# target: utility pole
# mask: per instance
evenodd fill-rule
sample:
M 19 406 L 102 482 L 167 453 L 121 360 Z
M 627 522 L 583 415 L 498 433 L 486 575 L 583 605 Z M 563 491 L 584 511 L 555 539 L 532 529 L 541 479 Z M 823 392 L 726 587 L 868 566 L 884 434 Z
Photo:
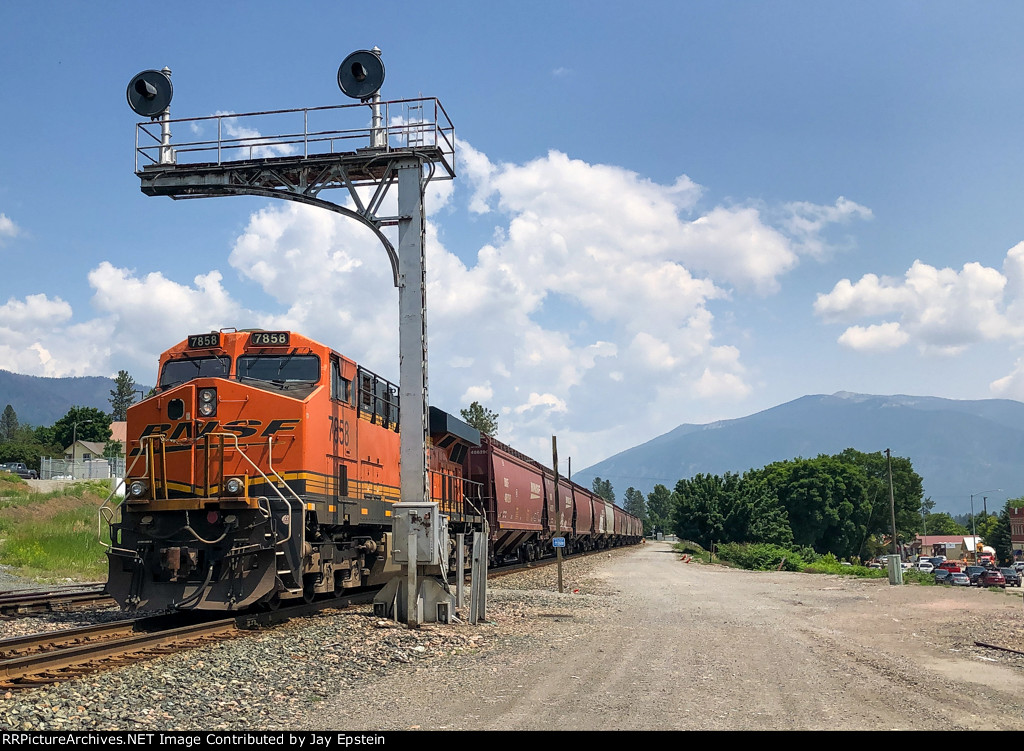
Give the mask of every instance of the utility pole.
M 554 500 L 557 529 L 556 534 L 556 538 L 561 538 L 561 513 L 559 499 L 559 484 L 560 480 L 558 470 L 557 441 L 555 436 L 552 436 L 552 446 L 554 477 Z M 563 594 L 563 589 L 562 546 L 556 544 L 555 548 L 557 559 L 557 580 L 558 592 Z
M 892 554 L 897 555 L 897 542 L 894 503 L 894 496 L 892 475 L 891 468 L 891 453 L 889 448 L 885 450 L 887 461 L 887 467 L 889 488 L 892 534 Z

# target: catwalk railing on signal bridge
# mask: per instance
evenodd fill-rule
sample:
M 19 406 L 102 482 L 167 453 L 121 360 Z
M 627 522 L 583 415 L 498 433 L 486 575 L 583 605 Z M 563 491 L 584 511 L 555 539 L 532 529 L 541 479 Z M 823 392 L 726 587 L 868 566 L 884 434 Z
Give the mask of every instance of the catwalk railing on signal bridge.
M 382 152 L 423 150 L 431 152 L 442 168 L 433 175 L 433 179 L 452 179 L 455 174 L 455 145 L 454 126 L 437 98 L 420 98 L 376 102 L 382 115 L 379 127 L 374 127 L 370 103 L 246 113 L 226 113 L 203 117 L 174 119 L 167 121 L 172 130 L 173 165 L 181 166 L 306 157 L 361 152 L 372 147 Z M 162 122 L 157 120 L 137 124 L 135 170 L 139 175 L 147 168 L 169 166 L 161 157 Z M 353 127 L 342 127 L 347 121 L 356 122 L 361 112 L 365 114 L 365 123 Z M 192 140 L 180 140 L 183 129 Z M 173 139 L 175 128 L 180 138 Z

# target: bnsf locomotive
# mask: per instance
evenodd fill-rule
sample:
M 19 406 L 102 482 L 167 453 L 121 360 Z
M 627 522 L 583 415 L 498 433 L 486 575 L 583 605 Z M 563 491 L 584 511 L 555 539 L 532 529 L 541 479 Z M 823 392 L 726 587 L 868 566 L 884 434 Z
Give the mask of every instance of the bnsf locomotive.
M 236 610 L 381 584 L 399 570 L 390 560 L 392 505 L 399 501 L 398 387 L 327 347 L 294 332 L 232 329 L 192 336 L 161 354 L 156 394 L 128 408 L 125 495 L 118 505 L 100 508 L 110 532 L 108 591 L 125 609 L 193 609 Z M 511 559 L 528 560 L 552 554 L 552 539 L 562 537 L 569 553 L 638 542 L 642 537 L 641 521 L 569 481 L 560 480 L 556 498 L 553 472 L 432 406 L 428 463 L 430 497 L 449 518 L 450 533 L 488 529 L 488 555 L 493 564 Z

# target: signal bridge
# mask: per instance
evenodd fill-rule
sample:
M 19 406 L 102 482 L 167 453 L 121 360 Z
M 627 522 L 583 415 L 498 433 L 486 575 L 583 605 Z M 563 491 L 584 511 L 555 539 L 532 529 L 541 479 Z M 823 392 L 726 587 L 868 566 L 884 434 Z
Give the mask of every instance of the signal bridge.
M 379 216 L 385 195 L 395 182 L 400 169 L 411 160 L 418 168 L 425 164 L 429 170 L 424 181 L 455 178 L 455 128 L 440 102 L 435 97 L 374 102 L 381 110 L 380 125 L 366 124 L 366 103 L 141 122 L 136 125 L 135 169 L 143 194 L 181 199 L 235 195 L 258 195 L 306 203 L 350 216 L 372 229 L 387 250 L 398 287 L 398 257 L 389 239 L 381 233 L 381 227 L 398 225 L 400 216 Z M 354 208 L 350 209 L 319 197 L 324 189 L 347 188 Z M 171 127 L 180 132 L 201 134 L 195 139 L 170 143 L 165 134 Z

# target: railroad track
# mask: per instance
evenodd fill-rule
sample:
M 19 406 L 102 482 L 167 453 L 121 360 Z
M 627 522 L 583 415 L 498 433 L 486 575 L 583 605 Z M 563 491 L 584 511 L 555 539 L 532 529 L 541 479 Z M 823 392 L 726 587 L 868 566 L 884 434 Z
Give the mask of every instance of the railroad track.
M 36 590 L 0 592 L 0 616 L 13 617 L 48 611 L 68 611 L 103 607 L 114 605 L 115 601 L 105 593 L 105 584 L 84 584 Z
M 0 641 L 0 690 L 20 690 L 59 682 L 147 658 L 193 648 L 226 639 L 239 637 L 250 631 L 329 608 L 339 608 L 372 601 L 374 590 L 261 613 L 247 613 L 227 618 L 218 618 L 205 614 L 187 613 L 152 616 L 35 634 Z
M 341 608 L 371 602 L 378 589 L 374 588 L 338 597 L 262 612 L 250 612 L 227 618 L 195 612 L 167 614 L 127 619 L 100 624 L 35 634 L 0 641 L 0 690 L 13 691 L 51 684 L 147 658 L 201 646 L 220 640 L 239 637 L 250 631 L 331 608 Z M 0 593 L 0 613 L 27 613 L 29 608 L 56 610 L 94 605 L 106 597 L 101 584 L 88 587 L 18 593 Z M 490 570 L 489 577 L 498 577 L 526 569 L 542 568 L 558 563 L 553 556 L 524 564 L 504 566 Z M 606 552 L 596 551 L 576 557 Z

